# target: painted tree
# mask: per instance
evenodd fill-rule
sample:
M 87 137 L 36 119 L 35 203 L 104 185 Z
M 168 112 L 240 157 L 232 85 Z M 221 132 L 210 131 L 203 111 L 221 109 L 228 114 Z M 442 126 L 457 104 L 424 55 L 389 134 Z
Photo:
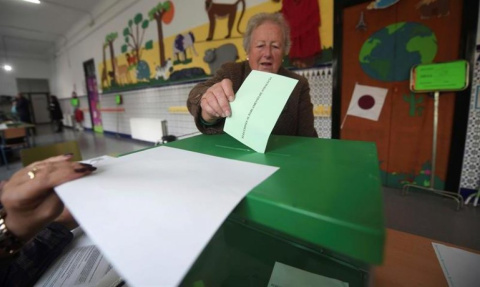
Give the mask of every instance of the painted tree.
M 102 88 L 104 88 L 108 87 L 109 84 L 107 67 L 106 54 L 106 52 L 105 51 L 108 46 L 105 42 L 102 46 L 102 62 L 103 66 L 101 76 L 101 84 Z
M 168 24 L 172 21 L 174 13 L 174 7 L 172 1 L 164 1 L 166 2 L 161 2 L 156 6 L 149 11 L 149 20 L 151 21 L 155 20 L 157 25 L 158 40 L 159 46 L 159 56 L 160 66 L 165 66 L 165 54 L 163 34 L 163 28 L 162 23 Z
M 123 31 L 123 35 L 125 38 L 125 43 L 122 47 L 122 53 L 126 53 L 128 51 L 128 47 L 130 47 L 132 51 L 136 58 L 137 64 L 141 58 L 143 39 L 146 29 L 149 25 L 149 20 L 143 19 L 143 15 L 141 13 L 137 13 L 134 18 L 128 21 L 128 25 Z M 148 45 L 154 45 L 148 42 L 147 41 L 146 48 L 149 49 Z
M 105 39 L 105 45 L 106 43 L 109 47 L 110 54 L 111 58 L 112 76 L 112 84 L 116 83 L 116 74 L 115 76 L 116 66 L 115 55 L 113 46 L 113 42 L 118 38 L 118 33 L 114 32 L 107 35 Z

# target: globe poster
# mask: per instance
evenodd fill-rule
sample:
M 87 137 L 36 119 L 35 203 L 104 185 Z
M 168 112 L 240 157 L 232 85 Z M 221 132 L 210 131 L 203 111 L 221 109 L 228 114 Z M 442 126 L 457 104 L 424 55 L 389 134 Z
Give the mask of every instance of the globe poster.
M 361 48 L 359 55 L 359 59 L 361 67 L 366 74 L 375 79 L 386 82 L 401 81 L 409 80 L 410 75 L 410 70 L 414 65 L 430 63 L 434 60 L 438 50 L 437 39 L 434 32 L 426 26 L 419 23 L 411 22 L 399 22 L 387 26 L 376 32 L 365 41 Z

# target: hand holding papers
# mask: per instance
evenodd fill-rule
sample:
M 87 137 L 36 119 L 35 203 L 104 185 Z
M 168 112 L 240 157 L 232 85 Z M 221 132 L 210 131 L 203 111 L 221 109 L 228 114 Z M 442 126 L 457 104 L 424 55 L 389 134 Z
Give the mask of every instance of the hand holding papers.
M 258 152 L 264 153 L 272 130 L 291 93 L 297 84 L 298 80 L 274 74 L 254 70 L 248 76 L 236 94 L 235 100 L 230 103 L 232 111 L 232 115 L 226 119 L 224 131 L 236 139 Z

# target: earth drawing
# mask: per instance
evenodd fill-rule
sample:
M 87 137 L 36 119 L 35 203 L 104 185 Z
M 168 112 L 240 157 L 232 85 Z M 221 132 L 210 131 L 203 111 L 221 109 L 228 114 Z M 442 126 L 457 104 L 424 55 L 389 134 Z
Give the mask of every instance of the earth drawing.
M 437 53 L 438 48 L 437 43 L 437 39 L 434 32 L 426 26 L 415 22 L 398 22 L 390 25 L 376 32 L 366 40 L 361 49 L 359 55 L 359 60 L 363 71 L 371 77 L 378 80 L 387 82 L 396 81 L 404 81 L 409 79 L 410 70 L 414 65 L 421 64 L 432 63 Z

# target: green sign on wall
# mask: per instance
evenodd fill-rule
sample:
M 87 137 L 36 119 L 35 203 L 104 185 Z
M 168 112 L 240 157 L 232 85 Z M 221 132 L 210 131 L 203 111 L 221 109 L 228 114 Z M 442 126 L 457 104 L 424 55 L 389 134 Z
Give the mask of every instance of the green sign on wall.
M 71 101 L 71 105 L 74 107 L 78 107 L 79 105 L 79 99 L 77 98 L 72 98 Z
M 468 85 L 468 74 L 469 66 L 467 61 L 463 60 L 448 62 L 443 63 L 423 64 L 414 66 L 411 70 L 410 77 L 410 89 L 414 92 L 428 92 L 457 91 L 465 89 Z

